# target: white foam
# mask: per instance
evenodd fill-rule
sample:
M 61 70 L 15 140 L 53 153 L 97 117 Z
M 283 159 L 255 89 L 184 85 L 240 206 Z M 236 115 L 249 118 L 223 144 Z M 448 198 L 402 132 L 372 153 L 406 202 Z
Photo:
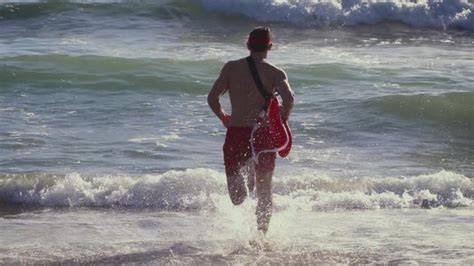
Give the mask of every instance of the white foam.
M 177 140 L 181 139 L 181 137 L 177 134 L 167 134 L 169 135 L 164 135 L 157 137 L 138 137 L 129 139 L 128 141 L 136 143 L 153 143 L 157 146 L 164 147 L 168 147 L 167 143 Z
M 426 0 L 416 1 L 410 1 L 396 0 L 392 1 L 334 0 L 321 1 L 317 0 L 296 1 L 290 0 L 262 0 L 258 1 L 238 0 L 200 0 L 205 8 L 209 10 L 233 14 L 241 14 L 263 22 L 282 22 L 302 26 L 333 26 L 365 24 L 375 24 L 386 21 L 399 22 L 418 27 L 458 27 L 474 31 L 474 6 L 465 0 L 447 1 Z
M 68 174 L 62 178 L 52 176 L 28 178 L 13 175 L 0 180 L 0 199 L 5 202 L 47 206 L 68 206 L 150 208 L 179 211 L 186 210 L 203 210 L 228 209 L 231 205 L 228 199 L 224 175 L 212 169 L 189 169 L 184 171 L 171 171 L 158 175 L 149 175 L 138 177 L 122 176 L 84 177 L 77 173 Z M 465 207 L 473 205 L 474 185 L 470 179 L 462 175 L 446 171 L 442 171 L 437 173 L 406 178 L 381 178 L 335 179 L 323 175 L 311 174 L 297 175 L 284 178 L 275 177 L 273 189 L 276 210 L 294 209 L 312 211 L 344 209 L 412 208 L 417 207 Z

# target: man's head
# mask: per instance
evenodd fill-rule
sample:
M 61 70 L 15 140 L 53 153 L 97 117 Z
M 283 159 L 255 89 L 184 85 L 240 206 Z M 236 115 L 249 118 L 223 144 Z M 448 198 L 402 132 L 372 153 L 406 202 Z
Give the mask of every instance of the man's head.
M 256 27 L 250 33 L 248 38 L 247 45 L 248 49 L 253 52 L 265 52 L 271 49 L 272 45 L 271 32 L 270 28 L 266 27 Z

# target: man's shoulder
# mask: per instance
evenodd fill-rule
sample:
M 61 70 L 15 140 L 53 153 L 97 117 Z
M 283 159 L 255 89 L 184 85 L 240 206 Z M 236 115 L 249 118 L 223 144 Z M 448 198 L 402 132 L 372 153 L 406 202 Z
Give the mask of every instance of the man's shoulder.
M 230 69 L 234 69 L 243 62 L 241 61 L 246 59 L 238 59 L 236 60 L 231 60 L 226 62 L 223 67 L 224 70 L 229 70 L 230 72 Z
M 265 60 L 263 63 L 266 67 L 269 74 L 273 76 L 278 78 L 285 79 L 287 75 L 285 71 L 281 68 Z M 224 69 L 228 70 L 233 69 L 240 69 L 243 67 L 247 67 L 247 63 L 246 58 L 239 58 L 241 59 L 231 60 L 226 62 L 224 66 Z
M 286 72 L 281 68 L 270 62 L 265 60 L 264 63 L 273 73 L 278 74 L 282 74 Z
M 230 60 L 225 63 L 225 65 L 232 66 L 238 65 L 245 61 L 245 58 L 240 58 L 242 59 Z
M 287 75 L 286 74 L 286 73 L 282 68 L 278 67 L 275 65 L 267 61 L 264 61 L 266 65 L 270 70 L 274 76 L 278 78 L 285 79 Z

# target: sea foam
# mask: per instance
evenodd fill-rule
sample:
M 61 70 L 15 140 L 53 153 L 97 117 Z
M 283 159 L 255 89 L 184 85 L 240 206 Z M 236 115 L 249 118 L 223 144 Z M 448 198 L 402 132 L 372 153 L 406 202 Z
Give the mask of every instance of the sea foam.
M 464 0 L 446 1 L 431 0 L 411 1 L 398 0 L 390 1 L 336 0 L 328 0 L 324 1 L 314 0 L 297 1 L 293 0 L 260 0 L 256 1 L 240 0 L 201 0 L 202 3 L 207 10 L 223 12 L 229 14 L 238 14 L 247 16 L 263 22 L 279 22 L 308 27 L 317 26 L 338 26 L 364 24 L 376 24 L 384 22 L 397 22 L 417 27 L 458 28 L 474 30 L 474 8 L 472 4 Z
M 186 211 L 213 210 L 226 207 L 222 202 L 228 199 L 224 175 L 214 170 L 201 168 L 181 171 L 170 171 L 157 175 L 148 175 L 136 177 L 122 176 L 84 177 L 77 173 L 71 173 L 64 176 L 40 175 L 3 175 L 0 179 L 0 201 L 7 203 L 54 207 L 116 207 L 137 209 L 144 208 L 173 211 Z M 469 207 L 473 205 L 474 184 L 468 177 L 448 171 L 441 172 L 411 177 L 389 178 L 380 178 L 372 177 L 353 179 L 330 178 L 323 175 L 313 174 L 297 175 L 285 177 L 275 177 L 273 189 L 276 210 L 296 209 L 314 211 L 391 208 Z
M 472 2 L 465 0 L 396 0 L 388 1 L 376 0 L 372 1 L 362 0 L 214 0 L 184 1 L 178 0 L 156 1 L 148 0 L 130 3 L 129 1 L 111 0 L 89 0 L 49 1 L 30 0 L 26 1 L 9 0 L 0 2 L 0 19 L 11 19 L 26 18 L 40 14 L 54 13 L 86 7 L 90 10 L 108 10 L 114 14 L 137 14 L 141 15 L 173 17 L 177 18 L 186 17 L 209 17 L 208 11 L 234 15 L 243 15 L 261 22 L 277 22 L 306 27 L 348 26 L 363 24 L 377 24 L 385 22 L 393 22 L 402 23 L 416 27 L 457 28 L 474 31 L 474 8 Z

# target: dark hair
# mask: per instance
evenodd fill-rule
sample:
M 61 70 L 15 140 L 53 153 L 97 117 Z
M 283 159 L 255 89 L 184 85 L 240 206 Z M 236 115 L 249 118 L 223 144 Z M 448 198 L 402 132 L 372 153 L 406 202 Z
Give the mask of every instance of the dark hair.
M 271 29 L 268 27 L 260 26 L 255 28 L 250 32 L 249 37 L 250 38 L 260 38 L 258 39 L 264 38 L 271 39 Z M 267 50 L 268 46 L 270 43 L 261 42 L 258 42 L 254 43 L 247 43 L 247 48 L 254 52 L 263 52 Z

